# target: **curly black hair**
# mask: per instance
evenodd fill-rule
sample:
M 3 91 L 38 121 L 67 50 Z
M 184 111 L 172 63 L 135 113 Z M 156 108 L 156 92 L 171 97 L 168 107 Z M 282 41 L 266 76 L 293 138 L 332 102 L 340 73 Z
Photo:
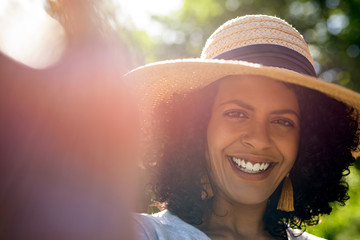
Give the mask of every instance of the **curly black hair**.
M 349 172 L 349 166 L 353 164 L 355 160 L 351 153 L 356 150 L 359 142 L 358 113 L 352 108 L 317 91 L 295 85 L 285 84 L 294 89 L 298 99 L 301 115 L 300 119 L 301 133 L 298 155 L 290 174 L 294 190 L 294 212 L 284 212 L 276 209 L 281 190 L 281 183 L 270 198 L 263 218 L 265 229 L 274 237 L 280 239 L 287 239 L 286 229 L 290 227 L 303 229 L 308 225 L 317 225 L 319 214 L 329 214 L 332 210 L 330 203 L 337 202 L 343 205 L 350 198 L 347 194 L 348 186 L 344 179 Z M 171 100 L 165 101 L 159 105 L 155 112 L 154 128 L 156 133 L 155 141 L 161 146 L 160 154 L 154 155 L 156 164 L 152 163 L 147 166 L 153 175 L 151 185 L 157 201 L 167 203 L 167 209 L 189 224 L 194 225 L 200 225 L 207 220 L 212 208 L 212 199 L 201 200 L 202 189 L 201 178 L 206 172 L 205 150 L 207 125 L 210 119 L 212 106 L 217 90 L 218 81 L 202 89 L 190 93 L 174 94 Z

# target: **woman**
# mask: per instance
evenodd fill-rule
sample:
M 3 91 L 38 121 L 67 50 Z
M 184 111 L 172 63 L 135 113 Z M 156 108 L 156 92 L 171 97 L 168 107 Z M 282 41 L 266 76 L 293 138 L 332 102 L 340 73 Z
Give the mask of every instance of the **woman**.
M 127 80 L 139 96 L 144 116 L 152 115 L 152 120 L 144 118 L 144 131 L 153 131 L 149 139 L 152 144 L 146 166 L 153 174 L 152 186 L 157 201 L 165 203 L 167 210 L 153 215 L 136 215 L 136 233 L 140 239 L 319 239 L 302 231 L 307 225 L 317 224 L 319 214 L 329 214 L 332 209 L 328 203 L 336 201 L 343 204 L 348 198 L 348 186 L 342 177 L 348 174 L 348 168 L 354 161 L 353 154 L 358 148 L 358 111 L 360 107 L 360 98 L 359 94 L 317 79 L 309 49 L 300 34 L 286 22 L 278 18 L 260 15 L 253 15 L 233 19 L 222 25 L 208 40 L 199 59 L 190 59 L 160 62 L 137 69 L 127 75 Z

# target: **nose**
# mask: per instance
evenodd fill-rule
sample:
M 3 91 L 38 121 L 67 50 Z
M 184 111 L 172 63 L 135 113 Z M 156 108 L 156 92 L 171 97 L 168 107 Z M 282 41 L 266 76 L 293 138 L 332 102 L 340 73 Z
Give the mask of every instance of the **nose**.
M 269 131 L 268 127 L 266 123 L 261 121 L 252 121 L 251 123 L 247 124 L 247 126 L 242 130 L 244 130 L 240 136 L 240 140 L 243 145 L 247 147 L 252 148 L 255 150 L 264 150 L 271 147 L 272 141 L 270 137 Z

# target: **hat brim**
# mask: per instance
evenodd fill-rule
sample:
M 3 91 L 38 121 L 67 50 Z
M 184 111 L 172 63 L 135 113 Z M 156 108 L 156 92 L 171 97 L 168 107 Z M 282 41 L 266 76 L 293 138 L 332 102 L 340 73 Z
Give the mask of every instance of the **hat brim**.
M 142 108 L 146 107 L 150 111 L 161 101 L 168 99 L 176 92 L 190 92 L 196 89 L 202 88 L 226 76 L 233 75 L 254 75 L 263 76 L 281 81 L 298 85 L 319 91 L 360 111 L 360 94 L 333 83 L 330 83 L 317 78 L 301 74 L 294 71 L 282 68 L 265 66 L 244 61 L 223 60 L 215 59 L 203 59 L 195 58 L 193 59 L 185 59 L 162 61 L 140 67 L 132 71 L 125 75 L 125 80 L 134 91 L 135 95 L 140 101 Z
M 144 138 L 151 138 L 151 119 L 154 108 L 162 101 L 170 99 L 174 93 L 184 93 L 203 88 L 212 83 L 224 77 L 231 75 L 253 75 L 262 76 L 288 83 L 294 84 L 318 91 L 323 93 L 354 108 L 359 114 L 360 110 L 360 94 L 354 91 L 345 88 L 336 84 L 327 82 L 318 78 L 306 75 L 290 70 L 282 68 L 266 66 L 245 61 L 231 60 L 207 59 L 194 58 L 192 59 L 185 59 L 161 61 L 143 66 L 133 70 L 125 75 L 124 80 L 138 100 L 140 107 L 140 112 L 142 120 L 142 130 L 149 135 Z M 353 152 L 353 157 L 360 157 L 360 152 Z M 360 127 L 360 119 L 358 121 Z

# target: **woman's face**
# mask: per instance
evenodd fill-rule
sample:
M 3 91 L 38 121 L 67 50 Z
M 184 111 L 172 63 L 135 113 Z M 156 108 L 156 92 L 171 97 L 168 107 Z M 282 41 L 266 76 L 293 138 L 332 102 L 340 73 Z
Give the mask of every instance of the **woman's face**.
M 297 98 L 294 92 L 284 84 L 278 81 L 263 77 L 255 76 L 231 76 L 219 81 L 218 92 L 215 99 L 207 131 L 207 145 L 206 156 L 210 167 L 211 177 L 217 191 L 217 197 L 222 197 L 233 202 L 245 204 L 257 204 L 265 202 L 275 190 L 282 180 L 289 172 L 293 165 L 297 155 L 300 131 L 300 113 Z

